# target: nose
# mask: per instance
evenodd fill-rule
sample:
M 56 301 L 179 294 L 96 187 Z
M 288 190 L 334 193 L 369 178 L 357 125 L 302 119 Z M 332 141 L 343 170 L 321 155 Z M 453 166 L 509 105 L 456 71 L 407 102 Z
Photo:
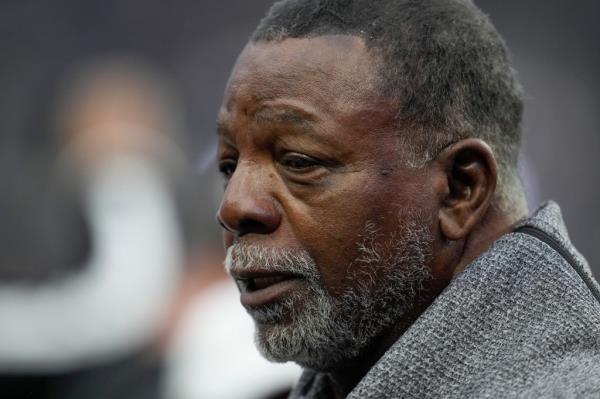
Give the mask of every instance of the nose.
M 217 219 L 223 228 L 232 234 L 239 237 L 249 234 L 270 234 L 278 228 L 281 222 L 281 213 L 276 204 L 269 187 L 269 180 L 258 169 L 257 164 L 244 165 L 240 163 L 228 183 L 217 215 Z

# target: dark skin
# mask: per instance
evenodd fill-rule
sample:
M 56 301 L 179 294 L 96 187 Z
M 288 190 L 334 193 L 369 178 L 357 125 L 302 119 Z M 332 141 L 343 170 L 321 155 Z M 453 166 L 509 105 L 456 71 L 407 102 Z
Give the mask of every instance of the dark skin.
M 505 214 L 492 207 L 497 180 L 497 165 L 489 146 L 477 139 L 462 140 L 447 147 L 433 160 L 419 168 L 408 167 L 402 162 L 401 131 L 394 122 L 395 103 L 378 95 L 376 73 L 379 60 L 367 49 L 363 40 L 356 36 L 335 35 L 247 45 L 237 62 L 227 87 L 218 122 L 220 143 L 219 164 L 227 182 L 218 217 L 223 228 L 226 247 L 239 240 L 275 248 L 301 248 L 307 250 L 317 263 L 325 289 L 335 298 L 347 285 L 356 284 L 347 276 L 358 253 L 356 243 L 367 221 L 373 222 L 383 238 L 398 230 L 398 209 L 419 209 L 430 218 L 429 230 L 433 238 L 433 254 L 429 263 L 433 279 L 410 311 L 393 326 L 379 335 L 357 358 L 328 370 L 336 397 L 345 397 L 381 356 L 453 278 L 503 234 L 522 216 Z

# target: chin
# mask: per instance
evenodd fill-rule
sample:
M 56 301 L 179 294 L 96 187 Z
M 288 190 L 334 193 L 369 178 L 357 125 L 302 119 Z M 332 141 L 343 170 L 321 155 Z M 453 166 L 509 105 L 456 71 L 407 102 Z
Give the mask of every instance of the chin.
M 272 362 L 285 362 L 292 361 L 303 367 L 321 371 L 326 371 L 355 358 L 359 355 L 361 349 L 367 345 L 368 339 L 356 339 L 363 334 L 354 335 L 350 317 L 344 317 L 334 300 L 321 289 L 317 288 L 305 296 L 290 297 L 283 301 L 250 312 L 255 321 L 256 328 L 255 337 L 256 345 L 263 356 Z
M 324 341 L 323 343 L 310 342 L 301 337 L 301 333 L 297 331 L 290 333 L 289 327 L 275 326 L 270 326 L 266 328 L 257 326 L 256 336 L 255 336 L 257 347 L 262 355 L 271 362 L 284 363 L 290 361 L 299 365 L 304 368 L 312 369 L 318 371 L 329 371 L 346 361 L 353 359 L 358 355 L 359 352 L 349 351 L 347 346 L 340 351 L 341 348 L 336 349 Z

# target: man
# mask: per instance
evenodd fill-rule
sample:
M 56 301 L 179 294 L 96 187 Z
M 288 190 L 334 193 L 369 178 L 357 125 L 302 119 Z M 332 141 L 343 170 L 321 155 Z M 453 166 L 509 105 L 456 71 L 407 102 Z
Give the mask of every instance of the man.
M 522 109 L 521 93 L 501 38 L 481 11 L 467 0 L 300 0 L 275 3 L 239 57 L 228 83 L 218 119 L 220 169 L 227 182 L 218 218 L 224 229 L 228 254 L 226 266 L 241 291 L 241 303 L 255 320 L 257 346 L 268 359 L 295 362 L 306 368 L 292 398 L 501 397 L 512 396 L 592 396 L 600 394 L 600 292 L 585 261 L 571 245 L 556 203 L 542 205 L 529 219 L 517 169 Z

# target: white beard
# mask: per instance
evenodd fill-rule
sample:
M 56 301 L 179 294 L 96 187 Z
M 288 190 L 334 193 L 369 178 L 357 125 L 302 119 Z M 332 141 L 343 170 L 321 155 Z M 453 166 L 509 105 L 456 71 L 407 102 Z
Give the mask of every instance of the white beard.
M 278 362 L 293 361 L 304 367 L 320 370 L 328 370 L 343 362 L 356 358 L 365 347 L 369 345 L 376 336 L 400 320 L 412 306 L 425 281 L 432 277 L 426 263 L 431 252 L 431 235 L 417 213 L 406 212 L 399 221 L 400 229 L 382 243 L 373 223 L 367 222 L 358 244 L 359 255 L 349 267 L 350 275 L 345 278 L 350 283 L 340 296 L 334 298 L 324 288 L 315 262 L 307 251 L 299 249 L 276 249 L 238 243 L 230 247 L 227 253 L 226 264 L 227 271 L 248 269 L 260 265 L 261 269 L 299 274 L 305 277 L 306 289 L 298 289 L 282 300 L 257 309 L 247 309 L 256 322 L 256 343 L 261 353 L 269 360 Z

